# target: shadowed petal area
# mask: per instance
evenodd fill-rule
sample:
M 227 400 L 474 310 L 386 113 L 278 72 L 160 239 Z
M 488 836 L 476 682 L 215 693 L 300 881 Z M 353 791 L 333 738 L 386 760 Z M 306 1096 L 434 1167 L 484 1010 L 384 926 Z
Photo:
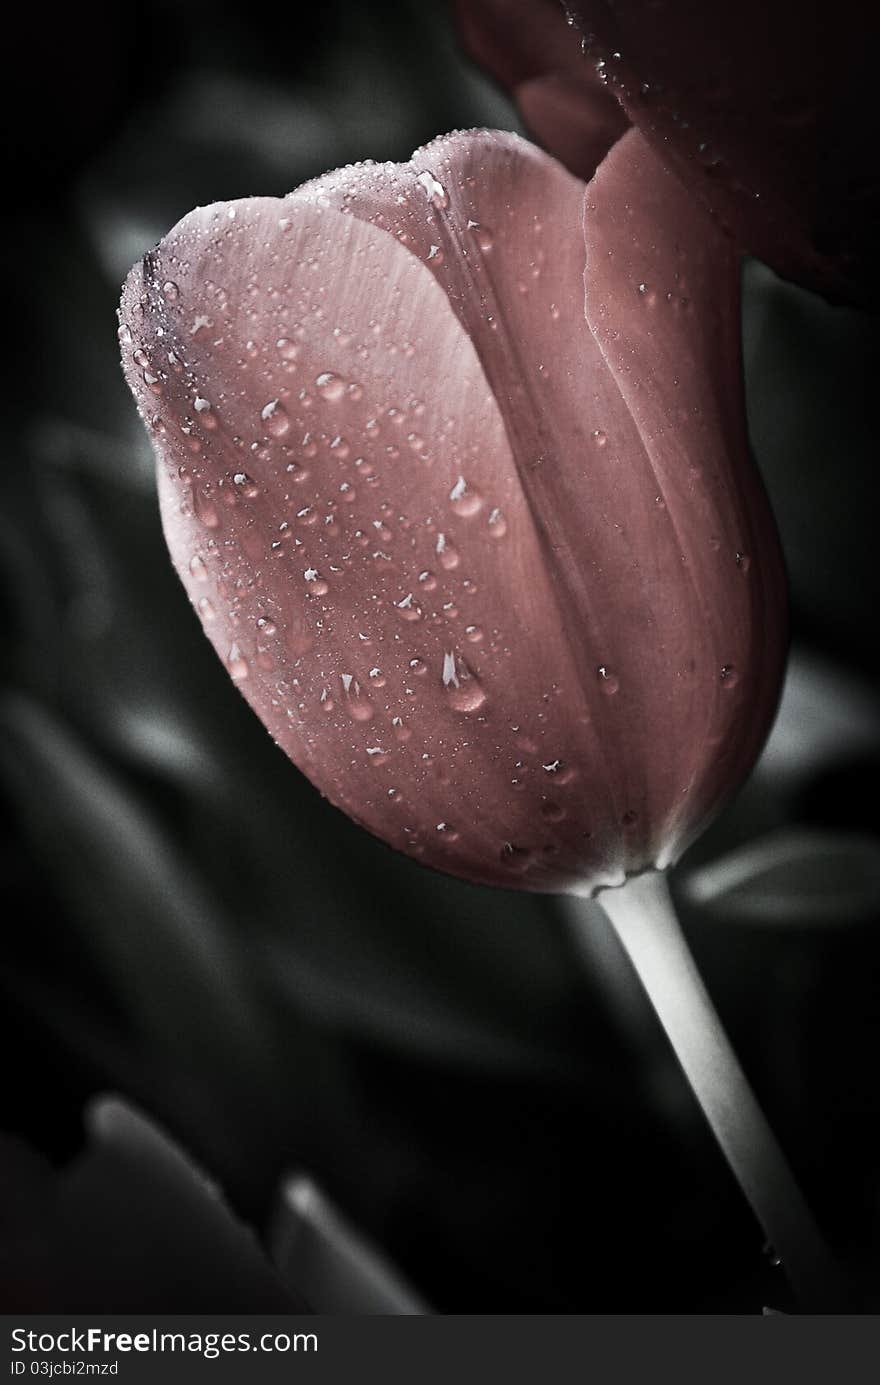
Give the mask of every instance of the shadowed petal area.
M 282 200 L 254 199 L 192 212 L 128 278 L 120 335 L 127 374 L 156 444 L 164 527 L 175 564 L 218 654 L 278 743 L 334 802 L 396 847 L 473 880 L 536 889 L 594 889 L 656 862 L 666 864 L 749 768 L 774 709 L 781 664 L 779 552 L 745 445 L 740 400 L 737 264 L 728 246 L 634 133 L 617 146 L 587 196 L 584 185 L 516 136 L 477 131 L 438 139 L 403 165 L 359 165 L 322 178 Z M 639 183 L 625 232 L 638 237 L 646 277 L 692 272 L 693 305 L 653 309 L 631 278 L 630 252 L 603 200 Z M 606 315 L 631 351 L 622 365 L 605 336 Z M 678 397 L 669 370 L 677 359 L 694 374 Z
M 457 0 L 455 7 L 457 23 L 464 44 L 471 56 L 511 92 L 528 131 L 575 175 L 588 181 L 609 148 L 630 125 L 624 110 L 596 74 L 594 67 L 584 62 L 579 34 L 574 30 L 558 0 L 485 0 L 477 5 L 471 0 Z
M 877 308 L 875 259 L 880 206 L 876 153 L 878 130 L 872 71 L 880 30 L 880 10 L 847 0 L 837 6 L 756 0 L 733 6 L 706 6 L 698 0 L 654 0 L 649 4 L 619 4 L 612 0 L 572 0 L 564 6 L 533 0 L 508 5 L 499 0 L 461 0 L 458 24 L 466 49 L 510 90 L 534 134 L 573 170 L 582 174 L 579 149 L 588 163 L 595 143 L 591 122 L 584 126 L 583 112 L 595 105 L 597 86 L 618 100 L 622 111 L 739 245 L 784 275 L 837 300 Z M 539 73 L 545 80 L 552 71 L 568 96 L 568 119 L 563 105 L 534 119 L 526 106 L 527 80 Z

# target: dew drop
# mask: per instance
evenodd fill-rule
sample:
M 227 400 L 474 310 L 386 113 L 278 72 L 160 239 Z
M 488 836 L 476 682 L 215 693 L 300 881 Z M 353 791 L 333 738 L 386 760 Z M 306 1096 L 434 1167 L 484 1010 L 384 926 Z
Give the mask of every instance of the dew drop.
M 469 228 L 473 230 L 475 240 L 481 252 L 485 254 L 489 253 L 493 249 L 494 243 L 494 238 L 492 232 L 488 227 L 481 225 L 477 225 Z
M 482 506 L 482 498 L 479 492 L 470 488 L 464 477 L 460 476 L 448 495 L 456 513 L 463 517 L 469 518 L 478 513 Z
M 256 497 L 259 493 L 259 489 L 254 481 L 247 473 L 241 471 L 234 473 L 233 478 L 234 485 L 239 488 L 244 496 L 251 499 Z
M 437 538 L 436 545 L 436 550 L 441 566 L 446 570 L 454 570 L 459 566 L 460 556 L 457 550 L 446 537 L 444 533 L 440 533 Z
M 470 713 L 480 710 L 486 704 L 487 696 L 479 681 L 463 660 L 457 659 L 454 652 L 444 653 L 441 675 L 441 680 L 451 706 L 458 711 Z
M 597 676 L 601 688 L 604 693 L 609 696 L 615 694 L 619 689 L 620 684 L 617 676 L 607 665 L 600 665 L 597 669 Z
M 219 527 L 219 515 L 215 506 L 201 488 L 194 491 L 193 503 L 196 516 L 205 527 L 212 529 Z
M 290 421 L 288 413 L 280 401 L 276 399 L 268 402 L 262 409 L 260 416 L 269 434 L 276 438 L 283 438 L 290 430 Z
M 342 399 L 345 393 L 345 382 L 338 376 L 331 372 L 323 372 L 317 376 L 315 383 L 324 399 L 329 402 L 335 403 Z
M 196 554 L 190 559 L 189 568 L 190 572 L 194 579 L 200 582 L 204 582 L 208 580 L 208 572 L 205 564 L 200 555 Z
M 442 210 L 448 206 L 448 197 L 442 184 L 429 171 L 424 171 L 418 176 L 417 181 L 434 207 Z
M 720 678 L 723 686 L 727 689 L 733 688 L 738 683 L 739 677 L 738 671 L 734 665 L 730 664 L 725 664 L 720 671 Z
M 422 616 L 421 608 L 414 603 L 412 592 L 408 594 L 394 603 L 402 618 L 408 621 L 412 622 L 420 620 Z
M 495 539 L 501 539 L 507 534 L 507 523 L 503 514 L 499 508 L 495 508 L 489 513 L 488 522 L 490 535 Z
M 375 713 L 371 700 L 363 693 L 359 683 L 352 674 L 343 674 L 340 676 L 346 701 L 346 708 L 351 718 L 358 722 L 369 722 Z
M 242 681 L 249 676 L 249 666 L 238 645 L 234 643 L 229 650 L 226 661 L 228 670 L 233 681 Z
M 514 870 L 523 869 L 528 865 L 532 858 L 532 853 L 530 849 L 515 844 L 511 842 L 504 842 L 498 857 L 504 865 Z
M 162 286 L 161 292 L 166 301 L 172 303 L 178 301 L 180 294 L 179 287 L 174 281 L 168 280 Z
M 212 603 L 207 597 L 203 597 L 198 602 L 197 609 L 203 621 L 210 622 L 216 618 L 216 610 Z

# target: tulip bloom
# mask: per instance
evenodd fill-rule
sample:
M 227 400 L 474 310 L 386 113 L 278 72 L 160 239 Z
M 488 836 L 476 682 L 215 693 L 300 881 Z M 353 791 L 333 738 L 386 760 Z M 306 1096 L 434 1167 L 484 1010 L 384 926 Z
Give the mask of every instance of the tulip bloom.
M 587 893 L 676 859 L 750 770 L 775 710 L 784 659 L 784 582 L 774 526 L 748 450 L 741 382 L 739 268 L 736 253 L 635 130 L 619 140 L 588 186 L 515 135 L 479 131 L 440 138 L 400 165 L 359 165 L 324 176 L 282 199 L 256 198 L 194 210 L 132 272 L 124 289 L 120 329 L 125 371 L 156 446 L 163 527 L 177 569 L 216 652 L 278 744 L 333 802 L 387 842 L 434 866 L 486 884 Z
M 784 275 L 840 301 L 877 306 L 875 252 L 879 203 L 876 170 L 878 132 L 872 68 L 880 34 L 878 10 L 847 0 L 841 5 L 800 4 L 792 0 L 747 0 L 735 6 L 706 7 L 695 0 L 663 0 L 649 4 L 615 4 L 608 0 L 569 0 L 564 9 L 550 0 L 457 0 L 459 27 L 468 50 L 510 90 L 535 137 L 577 173 L 596 142 L 597 83 L 619 102 L 618 113 L 638 127 L 658 154 L 740 245 Z M 599 128 L 611 129 L 606 115 Z

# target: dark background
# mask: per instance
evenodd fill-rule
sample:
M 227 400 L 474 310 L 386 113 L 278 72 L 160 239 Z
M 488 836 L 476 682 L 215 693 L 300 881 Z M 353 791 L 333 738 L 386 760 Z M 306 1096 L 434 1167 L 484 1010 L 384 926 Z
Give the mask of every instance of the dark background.
M 400 159 L 443 130 L 479 124 L 518 128 L 506 100 L 459 54 L 443 4 L 333 0 L 312 7 L 164 2 L 33 18 L 7 56 L 5 138 L 8 163 L 2 280 L 9 352 L 3 375 L 0 877 L 4 893 L 0 1033 L 0 1292 L 7 1307 L 65 1310 L 250 1306 L 218 1262 L 183 1216 L 172 1229 L 97 1179 L 88 1194 L 97 1210 L 83 1221 L 69 1216 L 71 1170 L 82 1169 L 83 1106 L 94 1093 L 117 1091 L 161 1125 L 221 1185 L 237 1215 L 264 1231 L 283 1175 L 303 1168 L 441 1313 L 756 1311 L 789 1306 L 785 1285 L 599 915 L 579 941 L 564 903 L 460 885 L 399 858 L 332 810 L 274 747 L 217 662 L 171 570 L 160 533 L 149 448 L 118 367 L 115 308 L 127 268 L 194 204 L 256 193 L 281 194 L 313 175 L 359 158 Z M 776 506 L 792 580 L 794 659 L 778 728 L 750 784 L 674 875 L 686 927 L 714 998 L 820 1220 L 869 1308 L 880 1305 L 880 857 L 877 575 L 877 321 L 826 305 L 749 266 L 744 335 L 754 449 Z M 138 1243 L 123 1273 L 113 1239 Z

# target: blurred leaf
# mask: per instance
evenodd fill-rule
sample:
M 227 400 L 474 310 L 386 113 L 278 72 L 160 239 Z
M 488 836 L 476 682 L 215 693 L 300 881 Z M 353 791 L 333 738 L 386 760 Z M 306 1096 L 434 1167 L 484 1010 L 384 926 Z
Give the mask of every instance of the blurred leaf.
M 168 834 L 138 801 L 135 793 L 92 756 L 72 732 L 36 704 L 10 696 L 0 706 L 0 772 L 47 870 L 53 872 L 81 925 L 83 946 L 89 948 L 145 1042 L 193 1055 L 204 1047 L 206 1033 L 223 1035 L 233 1070 L 253 1065 L 261 1028 L 229 941 L 219 923 L 223 908 L 210 896 L 178 853 Z
M 864 617 L 878 597 L 876 549 L 876 430 L 872 406 L 880 340 L 874 315 L 828 305 L 819 297 L 779 279 L 764 265 L 748 262 L 744 279 L 744 361 L 749 431 L 782 538 L 790 580 L 794 619 L 801 638 L 820 641 L 842 658 L 877 671 L 880 665 L 873 621 Z
M 880 747 L 880 704 L 870 683 L 839 664 L 795 647 L 791 654 L 777 718 L 755 771 L 765 791 L 768 779 L 784 789 L 831 763 L 877 751 Z
M 215 1185 L 159 1128 L 120 1099 L 105 1097 L 94 1102 L 86 1114 L 87 1148 L 58 1175 L 20 1147 L 0 1142 L 0 1290 L 4 1310 L 88 1312 L 304 1312 L 304 1300 L 290 1285 L 285 1289 L 261 1251 L 251 1230 L 236 1220 Z
M 317 1025 L 333 1027 L 354 1038 L 363 1038 L 444 1064 L 497 1072 L 574 1076 L 571 1057 L 554 1043 L 555 1035 L 518 1034 L 488 1004 L 482 1009 L 468 1006 L 453 987 L 441 990 L 429 977 L 406 964 L 394 967 L 376 946 L 373 958 L 354 956 L 334 967 L 307 957 L 293 936 L 283 944 L 267 947 L 265 954 L 266 983 Z
M 880 840 L 873 837 L 795 830 L 780 832 L 740 848 L 683 876 L 679 884 L 686 901 L 702 907 L 708 915 L 719 915 L 731 921 L 774 926 L 851 926 L 876 917 L 880 909 Z
M 301 1174 L 285 1181 L 269 1234 L 270 1254 L 284 1281 L 304 1292 L 314 1312 L 325 1314 L 380 1315 L 422 1315 L 430 1311 L 386 1258 L 348 1223 L 310 1179 Z

